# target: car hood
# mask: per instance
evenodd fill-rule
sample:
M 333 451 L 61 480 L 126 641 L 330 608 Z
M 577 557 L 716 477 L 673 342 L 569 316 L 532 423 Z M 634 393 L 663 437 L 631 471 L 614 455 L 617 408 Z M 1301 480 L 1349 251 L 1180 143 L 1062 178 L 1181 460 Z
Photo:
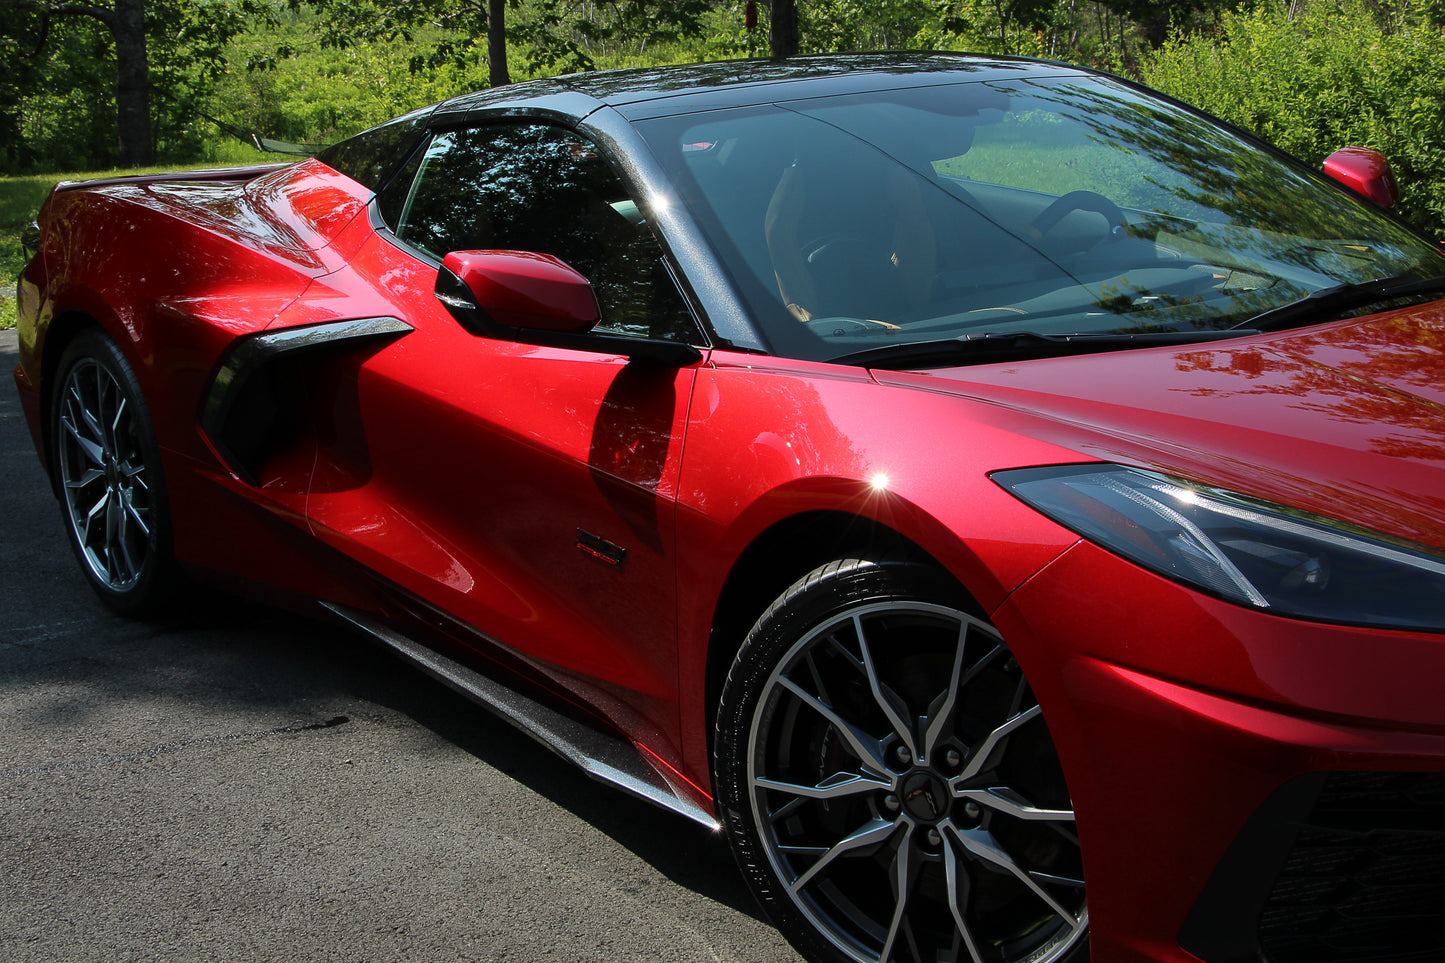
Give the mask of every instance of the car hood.
M 916 372 L 874 372 L 878 381 L 956 394 L 1001 407 L 1016 430 L 1077 452 L 1080 456 L 1150 468 L 1326 515 L 1445 549 L 1445 301 L 1428 305 L 1278 334 L 1253 336 L 1202 347 L 1132 350 L 1085 356 Z

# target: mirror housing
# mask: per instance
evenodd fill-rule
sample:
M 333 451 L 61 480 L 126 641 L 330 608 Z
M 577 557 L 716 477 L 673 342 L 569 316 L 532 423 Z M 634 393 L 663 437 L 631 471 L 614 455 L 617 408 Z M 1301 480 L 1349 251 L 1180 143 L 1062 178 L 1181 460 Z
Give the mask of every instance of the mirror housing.
M 1374 149 L 1356 146 L 1338 149 L 1324 161 L 1323 170 L 1326 175 L 1384 207 L 1392 207 L 1399 201 L 1399 190 L 1390 163 L 1383 153 Z
M 446 254 L 438 280 L 437 295 L 455 316 L 458 308 L 477 311 L 481 317 L 457 318 L 470 331 L 496 337 L 487 327 L 578 333 L 589 331 L 601 318 L 594 291 L 586 278 L 558 258 L 538 253 L 503 251 L 459 251 Z M 459 283 L 465 295 L 453 284 L 442 284 L 448 273 Z
M 499 340 L 618 355 L 677 368 L 701 361 L 701 352 L 691 345 L 659 339 L 633 337 L 593 331 L 601 316 L 594 289 L 586 278 L 559 258 L 541 253 L 510 251 L 456 251 L 446 254 L 436 280 L 435 296 L 464 329 L 473 334 Z

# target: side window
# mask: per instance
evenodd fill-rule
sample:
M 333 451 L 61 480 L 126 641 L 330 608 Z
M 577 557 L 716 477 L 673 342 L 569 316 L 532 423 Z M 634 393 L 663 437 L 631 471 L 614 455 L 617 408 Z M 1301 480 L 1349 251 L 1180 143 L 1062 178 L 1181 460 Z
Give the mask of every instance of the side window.
M 425 122 L 432 108 L 425 108 L 364 132 L 330 147 L 316 155 L 318 159 L 374 191 L 381 190 L 425 134 Z
M 602 317 L 599 329 L 609 333 L 687 341 L 698 341 L 698 331 L 663 261 L 661 249 L 617 175 L 591 142 L 569 131 L 542 125 L 497 125 L 447 132 L 435 136 L 421 157 L 418 174 L 408 188 L 385 199 L 398 239 L 439 259 L 455 250 L 511 250 L 544 253 L 560 258 L 589 279 L 597 295 Z

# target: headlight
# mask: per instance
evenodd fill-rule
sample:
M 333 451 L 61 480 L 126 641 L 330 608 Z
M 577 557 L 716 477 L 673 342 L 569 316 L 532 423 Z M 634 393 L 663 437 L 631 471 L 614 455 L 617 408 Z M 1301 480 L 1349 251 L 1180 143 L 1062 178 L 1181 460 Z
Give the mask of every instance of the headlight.
M 1038 511 L 1108 550 L 1171 579 L 1246 606 L 1300 619 L 1405 629 L 1445 631 L 1445 554 L 1317 515 L 1143 471 L 1112 465 L 1074 465 L 995 472 L 991 478 Z

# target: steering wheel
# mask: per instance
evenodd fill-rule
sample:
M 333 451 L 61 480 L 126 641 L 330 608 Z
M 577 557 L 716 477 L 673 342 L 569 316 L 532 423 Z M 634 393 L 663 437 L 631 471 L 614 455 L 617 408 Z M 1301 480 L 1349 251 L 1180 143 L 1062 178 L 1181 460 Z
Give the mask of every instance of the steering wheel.
M 1029 223 L 1029 234 L 1039 241 L 1066 216 L 1076 211 L 1085 211 L 1102 215 L 1108 223 L 1108 232 L 1089 247 L 1093 247 L 1107 239 L 1120 236 L 1126 220 L 1123 211 L 1112 201 L 1100 194 L 1091 191 L 1077 190 L 1058 197 Z

